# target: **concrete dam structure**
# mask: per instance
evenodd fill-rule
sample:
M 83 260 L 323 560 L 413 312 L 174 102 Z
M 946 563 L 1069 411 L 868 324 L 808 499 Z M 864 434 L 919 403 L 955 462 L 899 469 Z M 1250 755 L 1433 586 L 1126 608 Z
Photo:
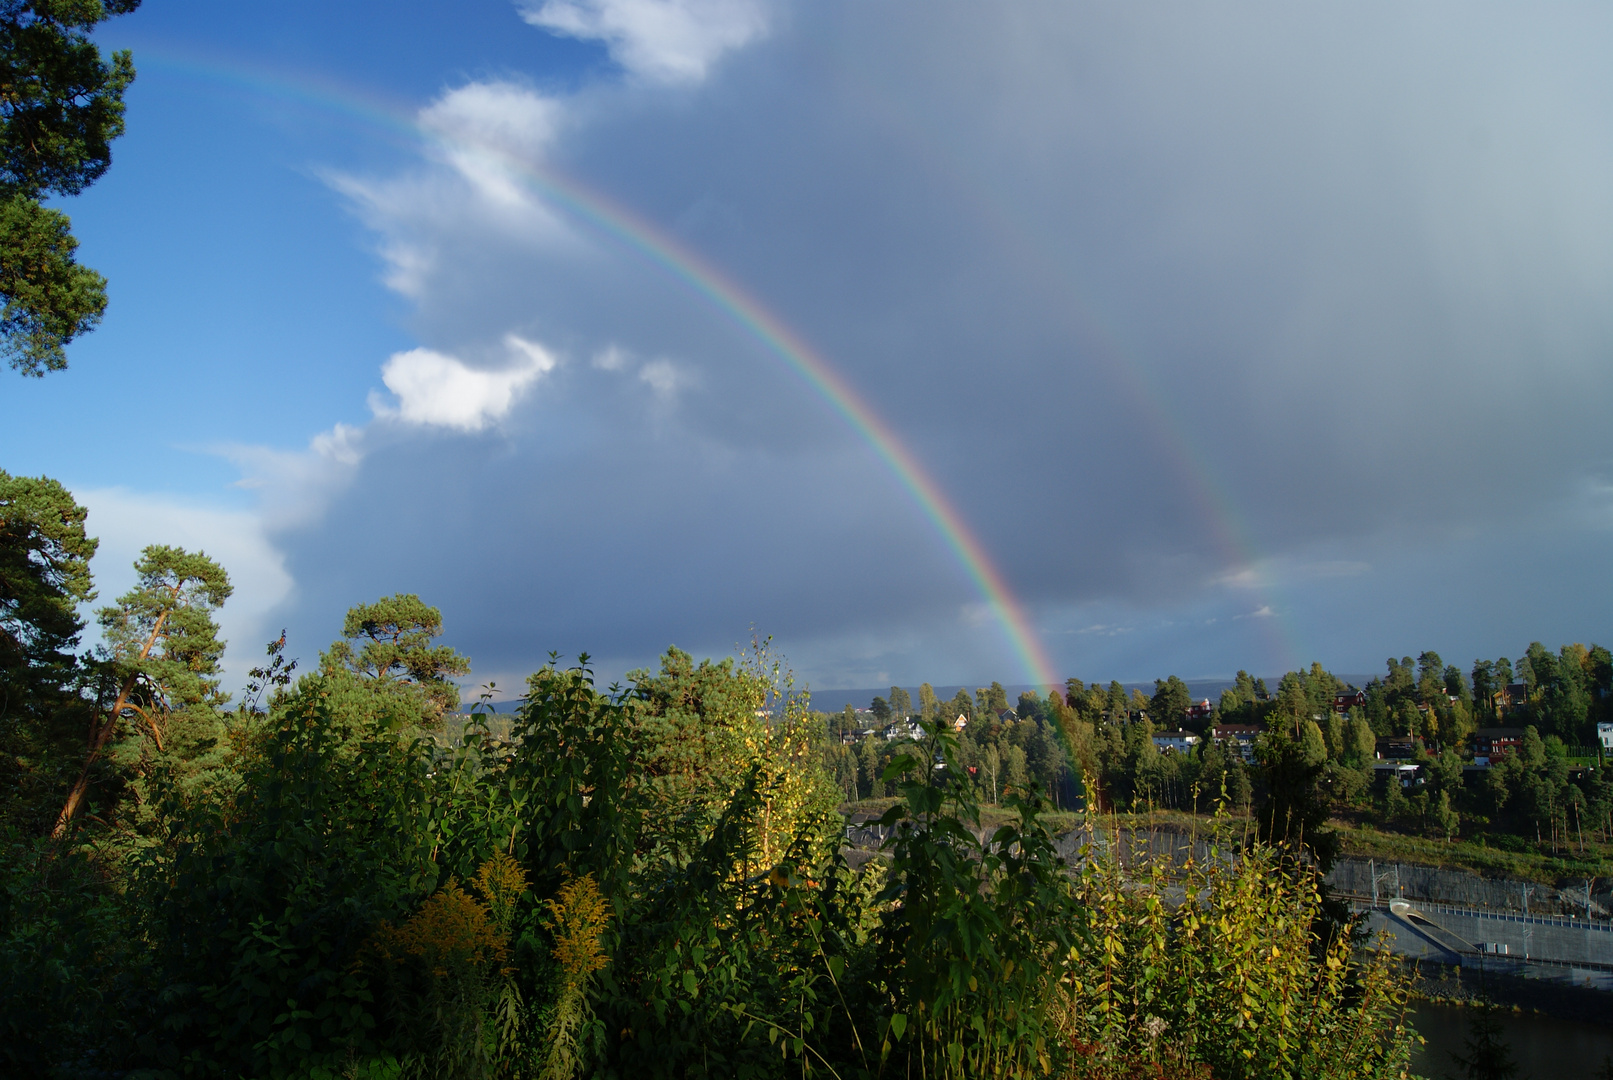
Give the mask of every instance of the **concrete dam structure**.
M 1392 951 L 1398 955 L 1449 965 L 1541 979 L 1604 990 L 1613 990 L 1613 926 L 1577 919 L 1518 915 L 1436 905 L 1417 905 L 1405 900 L 1393 900 L 1380 907 L 1358 906 L 1366 914 L 1369 931 L 1384 934 Z

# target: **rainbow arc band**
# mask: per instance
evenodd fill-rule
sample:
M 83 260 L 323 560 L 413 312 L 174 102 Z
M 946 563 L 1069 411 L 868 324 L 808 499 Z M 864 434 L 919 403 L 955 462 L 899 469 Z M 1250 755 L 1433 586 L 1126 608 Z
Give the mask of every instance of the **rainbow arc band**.
M 485 145 L 455 143 L 419 124 L 412 112 L 323 79 L 274 73 L 235 61 L 222 63 L 178 55 L 167 49 L 141 46 L 136 57 L 159 68 L 334 112 L 452 151 L 470 150 L 497 162 L 506 173 L 523 181 L 541 198 L 653 264 L 683 284 L 786 365 L 870 447 L 932 526 L 992 613 L 1028 682 L 1046 689 L 1061 682 L 1030 617 L 967 522 L 896 432 L 828 361 L 756 299 L 703 258 L 633 211 L 551 168 L 538 165 Z

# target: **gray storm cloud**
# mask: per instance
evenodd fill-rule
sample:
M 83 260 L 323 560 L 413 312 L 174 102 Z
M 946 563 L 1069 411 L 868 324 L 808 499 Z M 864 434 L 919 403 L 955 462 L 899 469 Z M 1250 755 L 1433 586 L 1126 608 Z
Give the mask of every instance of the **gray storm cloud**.
M 540 116 L 543 136 L 511 130 L 512 149 L 636 211 L 714 264 L 830 358 L 924 461 L 994 554 L 1070 671 L 1153 676 L 1178 655 L 1202 674 L 1310 658 L 1283 652 L 1326 648 L 1341 669 L 1402 645 L 1401 626 L 1468 647 L 1474 575 L 1504 575 L 1497 587 L 1570 597 L 1493 632 L 1547 638 L 1593 632 L 1611 584 L 1559 560 L 1606 559 L 1609 515 L 1594 504 L 1613 466 L 1613 185 L 1613 16 L 1605 7 L 1020 5 L 1001 8 L 814 3 L 785 9 L 675 87 L 607 81 L 559 101 L 510 83 L 451 91 L 497 110 L 486 131 Z M 376 439 L 342 505 L 282 536 L 304 597 L 414 589 L 449 606 L 465 648 L 486 666 L 518 668 L 554 647 L 640 660 L 670 641 L 726 649 L 752 620 L 781 635 L 825 682 L 1016 675 L 999 635 L 966 614 L 979 597 L 898 482 L 825 401 L 689 283 L 481 157 L 474 175 L 424 153 L 415 173 L 346 183 L 408 284 L 422 347 L 456 355 L 519 333 L 561 358 L 495 431 Z M 409 508 L 386 496 L 388 474 L 440 495 Z M 354 543 L 382 518 L 398 541 L 383 554 Z M 1348 634 L 1331 617 L 1344 597 L 1366 597 Z M 1234 618 L 1265 606 L 1285 628 L 1276 635 Z M 1407 594 L 1408 566 L 1444 601 Z M 1132 619 L 1135 634 L 1080 633 Z

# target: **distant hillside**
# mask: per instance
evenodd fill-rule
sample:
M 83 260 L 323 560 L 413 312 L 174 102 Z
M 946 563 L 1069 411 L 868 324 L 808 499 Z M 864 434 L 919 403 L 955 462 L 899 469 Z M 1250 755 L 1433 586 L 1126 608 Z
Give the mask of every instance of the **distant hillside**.
M 848 704 L 859 709 L 867 709 L 875 696 L 888 697 L 891 688 L 811 690 L 811 707 L 822 712 L 839 712 Z M 1184 680 L 1195 701 L 1206 697 L 1215 703 L 1223 691 L 1235 685 L 1231 679 L 1207 680 Z M 1004 684 L 1010 705 L 1014 704 L 1023 691 L 1034 689 L 1044 696 L 1050 687 L 1035 688 L 1030 684 Z M 977 686 L 939 685 L 934 687 L 937 697 L 944 701 L 953 698 L 960 688 L 973 694 Z M 1136 689 L 1151 697 L 1156 687 L 1151 682 L 1122 683 L 1127 691 Z M 1363 688 L 1373 675 L 1339 675 L 1342 680 Z M 1265 680 L 1274 691 L 1282 675 L 1267 675 Z M 919 700 L 918 686 L 907 686 L 907 690 L 914 702 Z
M 888 697 L 891 687 L 886 688 L 810 690 L 811 708 L 824 712 L 841 712 L 848 704 L 858 709 L 867 709 L 875 696 Z M 1184 680 L 1194 700 L 1207 698 L 1213 702 L 1218 701 L 1221 693 L 1235 684 L 1230 679 L 1210 680 Z M 954 697 L 959 689 L 966 689 L 972 696 L 977 686 L 934 685 L 936 696 L 944 701 Z M 1028 684 L 1004 684 L 1011 707 L 1022 692 L 1035 688 Z M 1122 683 L 1127 692 L 1135 689 L 1152 696 L 1155 688 L 1152 682 Z M 1339 675 L 1345 682 L 1363 688 L 1374 675 Z M 494 712 L 512 713 L 520 704 L 518 698 L 495 703 Z M 916 704 L 919 697 L 919 688 L 915 685 L 905 687 Z M 1269 686 L 1275 689 L 1282 676 L 1265 676 Z M 463 708 L 467 709 L 473 700 L 467 689 Z M 1038 691 L 1044 695 L 1050 687 L 1043 687 Z

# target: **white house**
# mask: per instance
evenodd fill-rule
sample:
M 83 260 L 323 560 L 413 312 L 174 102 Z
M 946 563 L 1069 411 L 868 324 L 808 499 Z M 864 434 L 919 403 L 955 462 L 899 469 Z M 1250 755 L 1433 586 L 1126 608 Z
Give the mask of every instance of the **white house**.
M 1600 744 L 1604 750 L 1608 750 L 1613 751 L 1613 723 L 1607 722 L 1599 722 L 1597 725 L 1597 733 Z
M 1152 737 L 1155 745 L 1161 752 L 1177 752 L 1184 753 L 1201 741 L 1199 736 L 1190 732 L 1178 729 L 1179 730 L 1156 732 Z

